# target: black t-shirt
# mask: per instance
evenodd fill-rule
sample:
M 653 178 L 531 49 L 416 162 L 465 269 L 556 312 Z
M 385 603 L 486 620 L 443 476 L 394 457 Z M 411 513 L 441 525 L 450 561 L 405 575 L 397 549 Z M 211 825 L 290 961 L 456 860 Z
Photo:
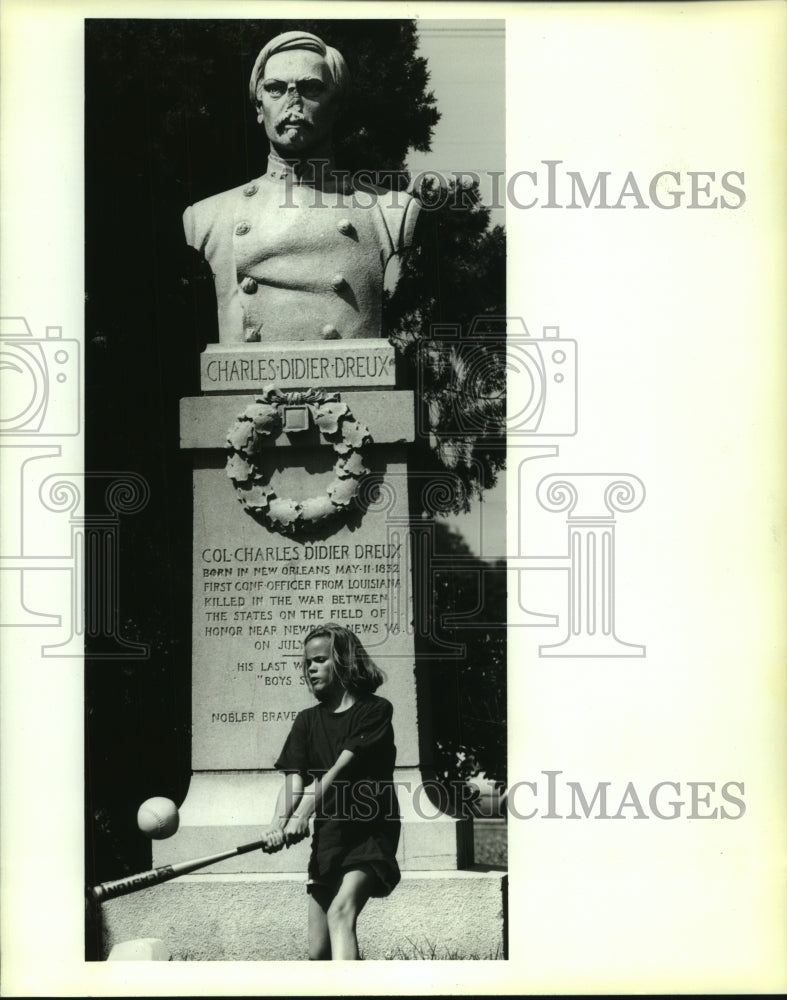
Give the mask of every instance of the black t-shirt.
M 318 880 L 349 867 L 368 864 L 378 873 L 387 895 L 400 878 L 395 858 L 400 830 L 397 801 L 392 782 L 396 753 L 392 723 L 393 707 L 389 701 L 374 694 L 359 698 L 349 709 L 334 713 L 320 703 L 298 714 L 275 766 L 284 773 L 299 773 L 307 784 L 333 766 L 343 749 L 353 751 L 354 757 L 325 795 L 315 818 L 315 832 L 309 869 L 310 878 Z
M 325 772 L 335 764 L 342 750 L 352 750 L 357 756 L 342 777 L 363 777 L 391 781 L 396 753 L 392 724 L 393 706 L 385 699 L 372 694 L 358 699 L 350 708 L 340 712 L 333 712 L 320 703 L 298 714 L 275 767 L 283 772 L 299 772 L 307 783 Z

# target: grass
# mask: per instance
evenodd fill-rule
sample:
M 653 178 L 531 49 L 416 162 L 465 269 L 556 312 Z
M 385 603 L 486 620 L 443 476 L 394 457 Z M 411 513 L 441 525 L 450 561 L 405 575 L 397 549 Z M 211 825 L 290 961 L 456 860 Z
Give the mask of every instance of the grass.
M 470 961 L 475 960 L 504 960 L 502 949 L 498 947 L 495 953 L 481 954 L 463 954 L 447 949 L 442 949 L 435 943 L 427 940 L 422 944 L 407 938 L 410 947 L 406 949 L 400 946 L 385 955 L 385 960 L 443 961 L 450 960 Z

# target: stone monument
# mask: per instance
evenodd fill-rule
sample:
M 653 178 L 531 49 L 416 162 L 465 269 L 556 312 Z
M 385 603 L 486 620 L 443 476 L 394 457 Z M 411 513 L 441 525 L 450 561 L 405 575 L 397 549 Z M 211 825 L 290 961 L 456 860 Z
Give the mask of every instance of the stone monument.
M 192 776 L 176 837 L 154 843 L 154 866 L 206 855 L 257 839 L 272 815 L 281 778 L 272 768 L 296 714 L 314 702 L 299 672 L 303 637 L 317 622 L 338 621 L 356 632 L 389 678 L 380 693 L 393 703 L 397 751 L 396 788 L 403 820 L 399 854 L 404 881 L 387 900 L 370 900 L 358 938 L 366 958 L 384 957 L 420 938 L 453 955 L 504 956 L 505 879 L 503 873 L 472 870 L 472 819 L 450 817 L 432 804 L 421 783 L 429 753 L 427 706 L 415 660 L 413 629 L 413 572 L 408 489 L 408 443 L 414 439 L 414 394 L 397 386 L 393 347 L 381 337 L 381 309 L 414 236 L 419 204 L 407 193 L 366 186 L 362 192 L 333 167 L 331 137 L 349 82 L 343 57 L 310 33 L 288 32 L 264 46 L 252 70 L 249 93 L 272 146 L 266 172 L 256 180 L 188 207 L 183 218 L 188 243 L 204 254 L 214 273 L 221 340 L 201 356 L 201 396 L 181 401 L 181 444 L 194 458 L 193 569 Z M 257 851 L 104 906 L 108 947 L 125 937 L 156 936 L 164 940 L 175 958 L 222 959 L 300 958 L 305 957 L 307 841 L 271 856 Z

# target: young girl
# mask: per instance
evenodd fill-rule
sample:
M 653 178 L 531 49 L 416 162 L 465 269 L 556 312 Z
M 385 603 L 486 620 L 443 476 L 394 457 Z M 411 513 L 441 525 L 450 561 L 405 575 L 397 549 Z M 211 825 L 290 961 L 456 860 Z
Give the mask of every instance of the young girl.
M 314 814 L 314 833 L 308 871 L 309 914 L 308 933 L 310 960 L 359 959 L 356 931 L 357 918 L 370 896 L 387 896 L 401 879 L 395 856 L 401 830 L 392 780 L 396 751 L 391 721 L 392 704 L 374 694 L 384 678 L 353 631 L 333 623 L 315 628 L 306 636 L 302 666 L 304 677 L 318 704 L 299 713 L 275 766 L 287 776 L 278 797 L 273 821 L 262 835 L 270 852 L 308 837 L 310 817 Z

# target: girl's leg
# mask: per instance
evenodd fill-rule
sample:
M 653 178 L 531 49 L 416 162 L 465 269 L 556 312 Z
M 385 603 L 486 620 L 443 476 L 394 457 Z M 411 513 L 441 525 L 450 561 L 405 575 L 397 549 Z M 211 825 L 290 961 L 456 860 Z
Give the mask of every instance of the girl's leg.
M 333 896 L 332 890 L 325 886 L 313 885 L 309 894 L 308 915 L 308 944 L 309 960 L 330 960 L 332 955 L 327 916 L 327 912 Z
M 346 871 L 336 893 L 327 910 L 327 922 L 330 939 L 330 953 L 333 960 L 357 960 L 359 956 L 356 934 L 356 926 L 357 918 L 371 894 L 377 882 L 377 877 L 371 869 L 364 867 Z

